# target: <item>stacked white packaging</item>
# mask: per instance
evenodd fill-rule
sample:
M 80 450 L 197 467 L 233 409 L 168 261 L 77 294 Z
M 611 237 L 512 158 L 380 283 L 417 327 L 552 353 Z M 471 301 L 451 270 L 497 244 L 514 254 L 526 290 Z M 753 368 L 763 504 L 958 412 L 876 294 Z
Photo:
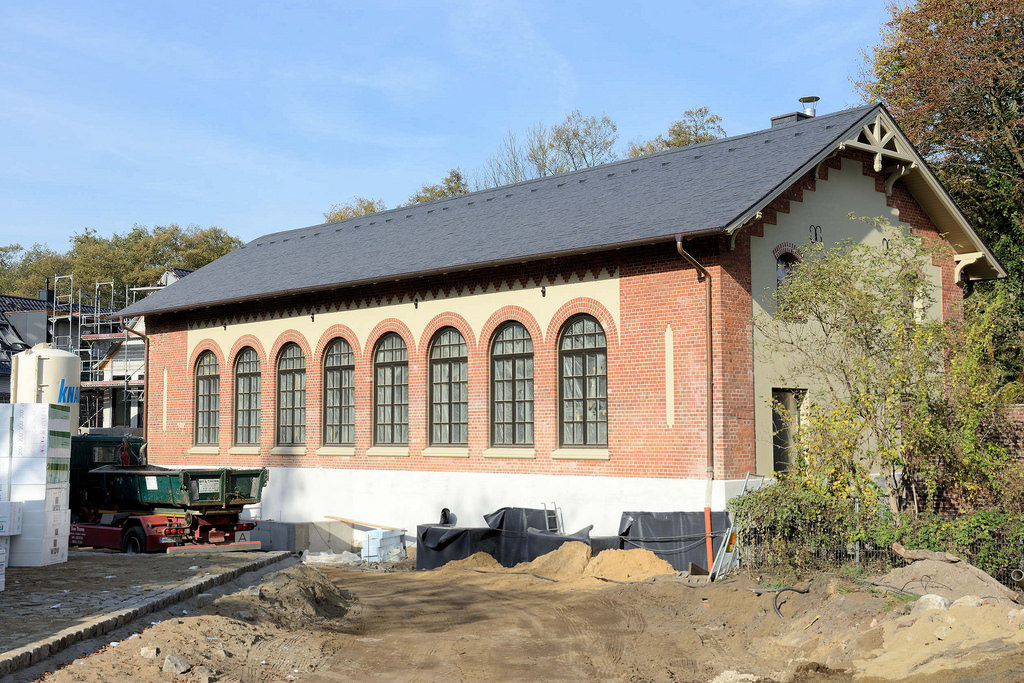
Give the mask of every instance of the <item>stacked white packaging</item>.
M 21 534 L 11 537 L 8 560 L 9 566 L 42 566 L 66 561 L 70 528 L 69 489 L 70 457 L 70 411 L 67 406 L 52 404 L 20 404 L 12 404 L 11 456 L 9 462 L 10 500 L 23 503 Z

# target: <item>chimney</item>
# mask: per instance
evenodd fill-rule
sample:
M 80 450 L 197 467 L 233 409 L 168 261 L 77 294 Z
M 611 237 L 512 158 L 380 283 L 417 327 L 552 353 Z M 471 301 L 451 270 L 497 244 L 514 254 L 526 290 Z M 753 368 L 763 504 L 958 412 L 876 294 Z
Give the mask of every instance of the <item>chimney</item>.
M 803 110 L 773 117 L 771 119 L 771 127 L 774 128 L 789 124 L 798 122 L 806 119 L 815 117 L 816 113 L 816 103 L 821 99 L 816 96 L 805 96 L 798 99 L 803 106 Z
M 804 106 L 803 113 L 808 117 L 814 117 L 816 114 L 816 103 L 821 99 L 816 96 L 805 96 L 798 99 Z
M 45 289 L 41 290 L 38 290 L 38 299 L 43 300 L 49 302 L 53 302 L 54 298 L 54 292 L 50 288 L 50 279 L 48 276 L 45 280 Z

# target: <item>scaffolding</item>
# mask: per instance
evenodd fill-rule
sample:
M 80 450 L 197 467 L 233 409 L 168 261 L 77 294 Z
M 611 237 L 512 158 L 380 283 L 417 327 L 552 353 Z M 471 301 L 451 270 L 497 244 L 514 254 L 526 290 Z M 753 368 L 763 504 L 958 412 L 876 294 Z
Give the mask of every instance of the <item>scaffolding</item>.
M 145 351 L 143 341 L 127 331 L 135 322 L 112 319 L 112 314 L 134 299 L 135 293 L 126 285 L 123 299 L 117 300 L 118 289 L 113 281 L 95 282 L 90 303 L 84 303 L 81 289 L 75 289 L 73 274 L 55 275 L 53 303 L 50 315 L 52 341 L 55 348 L 76 354 L 81 362 L 81 398 L 80 405 L 81 425 L 90 427 L 113 426 L 103 424 L 103 413 L 108 397 L 112 412 L 123 409 L 123 425 L 129 425 L 132 403 L 138 406 L 140 421 L 144 402 Z M 111 421 L 120 417 L 112 413 Z

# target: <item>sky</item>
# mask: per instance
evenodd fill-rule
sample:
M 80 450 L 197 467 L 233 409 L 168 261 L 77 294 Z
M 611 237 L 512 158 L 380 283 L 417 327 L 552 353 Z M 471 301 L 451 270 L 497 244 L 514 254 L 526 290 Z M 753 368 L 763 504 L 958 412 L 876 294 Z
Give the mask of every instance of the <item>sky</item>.
M 530 1 L 404 2 L 250 1 L 102 2 L 0 2 L 0 245 L 41 243 L 62 252 L 85 227 L 107 237 L 139 225 L 216 226 L 247 241 L 264 234 L 321 223 L 330 206 L 360 196 L 382 199 L 389 208 L 405 202 L 425 183 L 437 183 L 455 166 L 471 177 L 482 170 L 510 131 L 520 135 L 538 124 L 554 125 L 576 108 L 586 116 L 607 116 L 618 125 L 618 149 L 662 133 L 688 109 L 707 105 L 731 136 L 767 128 L 770 117 L 799 109 L 799 96 L 819 95 L 818 115 L 861 104 L 852 83 L 862 67 L 862 52 L 877 43 L 889 0 L 719 0 L 714 2 Z

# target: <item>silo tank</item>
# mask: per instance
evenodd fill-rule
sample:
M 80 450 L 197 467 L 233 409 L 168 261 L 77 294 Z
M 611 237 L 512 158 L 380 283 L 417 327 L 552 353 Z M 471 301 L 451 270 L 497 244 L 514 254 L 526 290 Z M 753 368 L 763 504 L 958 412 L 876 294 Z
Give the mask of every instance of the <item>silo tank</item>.
M 81 373 L 81 359 L 75 354 L 50 348 L 50 344 L 42 343 L 12 356 L 11 385 L 11 403 L 52 403 L 70 406 L 71 412 L 70 419 L 73 433 L 77 430 L 78 423 Z

